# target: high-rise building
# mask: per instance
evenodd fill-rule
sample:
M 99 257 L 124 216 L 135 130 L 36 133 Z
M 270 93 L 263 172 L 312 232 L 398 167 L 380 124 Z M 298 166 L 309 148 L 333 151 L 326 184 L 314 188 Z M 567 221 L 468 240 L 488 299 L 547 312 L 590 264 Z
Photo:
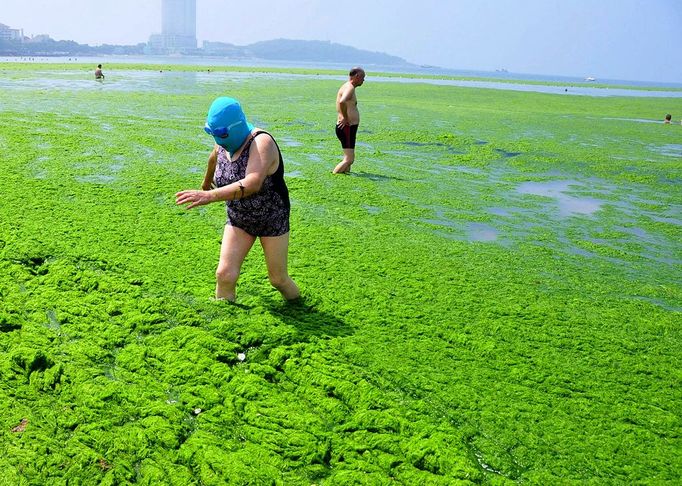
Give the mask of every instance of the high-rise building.
M 23 39 L 23 29 L 12 29 L 8 26 L 0 23 L 0 40 L 19 41 L 21 42 Z
M 147 52 L 157 54 L 169 54 L 186 52 L 197 49 L 196 26 L 196 0 L 162 0 L 162 34 L 154 34 L 150 37 Z

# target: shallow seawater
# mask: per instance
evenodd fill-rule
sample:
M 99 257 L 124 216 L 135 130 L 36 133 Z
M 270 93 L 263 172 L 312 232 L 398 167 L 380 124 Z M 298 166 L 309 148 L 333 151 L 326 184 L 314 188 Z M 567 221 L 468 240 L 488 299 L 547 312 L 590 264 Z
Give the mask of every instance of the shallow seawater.
M 560 216 L 569 216 L 575 214 L 583 214 L 590 215 L 598 211 L 603 203 L 603 201 L 588 197 L 580 197 L 572 196 L 566 193 L 573 187 L 584 185 L 576 181 L 556 180 L 547 182 L 525 182 L 519 185 L 517 191 L 522 194 L 529 194 L 549 197 L 555 200 L 557 205 Z
M 476 223 L 472 223 L 468 225 L 467 231 L 470 241 L 495 241 L 499 238 L 499 234 L 497 230 L 491 226 L 486 224 Z
M 116 177 L 111 175 L 97 174 L 81 176 L 76 176 L 75 179 L 79 182 L 85 183 L 104 184 L 108 184 L 114 182 L 116 179 Z
M 671 157 L 675 157 L 682 158 L 682 144 L 666 144 L 661 146 L 654 146 L 650 147 L 651 150 L 661 155 Z

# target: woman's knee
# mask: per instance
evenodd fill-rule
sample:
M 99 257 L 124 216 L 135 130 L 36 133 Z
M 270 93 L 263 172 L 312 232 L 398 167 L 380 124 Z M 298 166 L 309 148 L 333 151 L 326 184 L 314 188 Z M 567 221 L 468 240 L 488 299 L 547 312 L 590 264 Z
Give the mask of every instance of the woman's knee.
M 268 274 L 269 280 L 272 286 L 277 289 L 281 289 L 285 287 L 290 279 L 287 274 Z
M 239 276 L 239 269 L 232 268 L 226 265 L 219 265 L 216 271 L 216 279 L 221 282 L 233 284 L 238 280 Z

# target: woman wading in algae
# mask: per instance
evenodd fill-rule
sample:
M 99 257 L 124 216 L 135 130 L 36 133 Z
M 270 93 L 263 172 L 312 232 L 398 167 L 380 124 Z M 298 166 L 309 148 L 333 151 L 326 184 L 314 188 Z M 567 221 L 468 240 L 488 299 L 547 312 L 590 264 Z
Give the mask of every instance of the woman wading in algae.
M 224 230 L 216 276 L 216 299 L 234 302 L 236 298 L 236 286 L 242 263 L 258 237 L 264 252 L 270 283 L 288 300 L 297 299 L 300 295 L 298 287 L 288 274 L 287 263 L 288 253 L 290 204 L 288 190 L 284 180 L 284 166 L 280 150 L 274 138 L 268 133 L 251 125 L 247 120 L 238 101 L 228 97 L 219 97 L 210 106 L 204 130 L 215 138 L 216 145 L 209 156 L 208 164 L 201 190 L 184 190 L 176 193 L 176 205 L 187 204 L 187 209 L 219 201 L 226 201 L 227 211 L 227 221 Z M 211 189 L 214 179 L 217 188 Z

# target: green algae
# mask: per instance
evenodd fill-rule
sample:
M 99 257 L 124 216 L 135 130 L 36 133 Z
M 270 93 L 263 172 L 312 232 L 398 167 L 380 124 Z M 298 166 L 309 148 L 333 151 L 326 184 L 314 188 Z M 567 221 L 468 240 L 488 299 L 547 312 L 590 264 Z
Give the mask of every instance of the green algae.
M 1 479 L 10 484 L 485 484 L 587 482 L 604 483 L 673 482 L 682 475 L 680 337 L 682 237 L 680 209 L 680 127 L 612 120 L 608 118 L 658 118 L 661 113 L 682 111 L 680 99 L 593 98 L 369 81 L 357 92 L 363 117 L 353 174 L 345 177 L 328 174 L 341 155 L 333 134 L 335 81 L 310 78 L 181 78 L 151 91 L 112 84 L 62 84 L 67 67 L 38 69 L 60 88 L 21 86 L 34 76 L 24 66 L 2 65 L 17 88 L 0 91 L 0 144 L 3 154 L 0 215 L 0 361 Z M 258 125 L 274 133 L 283 149 L 292 201 L 291 274 L 303 290 L 304 301 L 287 305 L 269 285 L 261 249 L 255 247 L 243 266 L 236 306 L 210 300 L 225 213 L 220 204 L 188 212 L 173 205 L 175 191 L 199 185 L 210 145 L 201 127 L 206 108 L 218 93 L 237 97 Z M 602 205 L 592 213 L 561 211 L 566 200 L 600 199 Z M 483 222 L 498 233 L 493 241 L 471 241 L 466 228 Z M 536 195 L 519 190 L 528 181 L 560 188 Z

